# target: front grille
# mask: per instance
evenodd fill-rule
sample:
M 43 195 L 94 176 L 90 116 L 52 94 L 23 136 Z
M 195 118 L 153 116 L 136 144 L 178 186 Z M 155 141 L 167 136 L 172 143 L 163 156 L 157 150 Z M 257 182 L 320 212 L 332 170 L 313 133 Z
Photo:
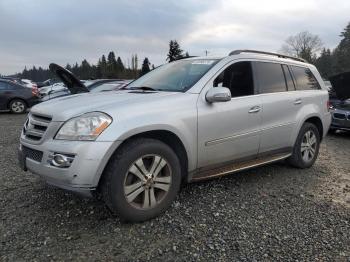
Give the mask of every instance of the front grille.
M 22 146 L 22 152 L 26 159 L 27 158 L 28 158 L 38 162 L 42 162 L 43 152 L 41 151 L 29 148 L 25 146 Z
M 333 116 L 335 118 L 343 120 L 346 119 L 346 115 L 344 114 L 338 113 L 334 113 Z
M 24 125 L 23 129 L 23 133 L 26 139 L 33 141 L 40 141 L 41 139 L 44 135 L 52 119 L 52 117 L 35 114 L 29 114 L 28 118 Z

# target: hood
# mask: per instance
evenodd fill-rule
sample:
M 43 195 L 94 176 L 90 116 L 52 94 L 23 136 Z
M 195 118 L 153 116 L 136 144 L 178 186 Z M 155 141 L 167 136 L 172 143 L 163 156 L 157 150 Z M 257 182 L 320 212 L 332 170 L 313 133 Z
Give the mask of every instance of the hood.
M 337 97 L 342 100 L 345 100 L 350 98 L 350 72 L 346 72 L 330 77 L 329 79 L 335 92 Z
M 94 93 L 89 93 L 79 94 L 57 98 L 38 104 L 31 109 L 31 113 L 36 113 L 44 115 L 48 115 L 53 117 L 52 121 L 64 121 L 81 114 L 96 111 L 104 112 L 112 116 L 125 107 L 148 107 L 151 102 L 153 105 L 155 100 L 162 99 L 169 96 L 172 96 L 183 93 L 167 92 L 147 92 L 124 90 L 126 91 L 117 91 Z
M 72 94 L 84 93 L 89 92 L 89 89 L 68 70 L 56 64 L 52 63 L 49 66 L 51 72 L 55 74 L 67 87 Z

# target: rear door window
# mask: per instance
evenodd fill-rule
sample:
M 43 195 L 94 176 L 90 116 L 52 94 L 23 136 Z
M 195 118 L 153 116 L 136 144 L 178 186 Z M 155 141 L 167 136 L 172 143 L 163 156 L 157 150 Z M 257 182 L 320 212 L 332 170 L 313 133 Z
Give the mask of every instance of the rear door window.
M 294 77 L 296 81 L 296 89 L 299 90 L 311 90 L 320 89 L 320 86 L 317 80 L 313 74 L 310 69 L 303 67 L 295 66 L 291 66 Z
M 261 94 L 268 93 L 283 92 L 287 91 L 286 83 L 283 71 L 282 70 L 282 65 L 277 63 L 263 62 L 255 62 L 255 66 L 257 81 L 259 88 L 259 93 Z

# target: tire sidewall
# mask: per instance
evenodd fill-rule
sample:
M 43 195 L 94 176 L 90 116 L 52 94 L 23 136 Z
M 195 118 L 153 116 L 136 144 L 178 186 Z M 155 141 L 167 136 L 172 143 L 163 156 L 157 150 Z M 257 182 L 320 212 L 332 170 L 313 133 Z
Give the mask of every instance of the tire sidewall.
M 295 146 L 294 150 L 294 154 L 296 154 L 298 163 L 301 168 L 306 168 L 310 167 L 314 164 L 317 159 L 319 151 L 320 145 L 320 135 L 318 130 L 316 126 L 310 123 L 304 123 L 299 133 Z M 306 132 L 310 131 L 310 130 L 315 134 L 317 143 L 315 150 L 314 158 L 310 161 L 309 162 L 305 162 L 302 157 L 301 148 L 301 144 L 303 140 L 303 138 Z
M 108 192 L 111 194 L 109 197 L 112 210 L 116 210 L 123 219 L 127 221 L 132 221 L 136 222 L 145 220 L 156 216 L 167 209 L 175 198 L 178 192 L 181 182 L 181 170 L 180 163 L 176 155 L 170 147 L 159 141 L 151 139 L 147 139 L 147 140 L 135 146 L 128 148 L 128 151 L 121 158 L 116 160 L 113 164 L 113 170 L 109 170 L 111 175 Z M 127 172 L 132 164 L 141 157 L 148 154 L 155 154 L 159 155 L 167 161 L 172 170 L 172 182 L 169 190 L 165 198 L 154 208 L 147 210 L 138 209 L 132 206 L 128 203 L 124 194 L 124 182 Z

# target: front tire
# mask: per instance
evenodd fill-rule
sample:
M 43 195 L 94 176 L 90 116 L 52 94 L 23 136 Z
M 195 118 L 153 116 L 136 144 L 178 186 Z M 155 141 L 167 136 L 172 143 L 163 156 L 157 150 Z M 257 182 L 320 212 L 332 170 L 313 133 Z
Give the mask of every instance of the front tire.
M 117 214 L 123 221 L 138 222 L 147 220 L 159 215 L 167 209 L 175 198 L 180 187 L 181 181 L 181 169 L 180 162 L 176 154 L 169 146 L 158 140 L 146 138 L 140 138 L 129 142 L 125 145 L 113 155 L 104 173 L 101 185 L 102 196 L 106 204 L 112 212 Z
M 293 166 L 299 168 L 308 168 L 312 166 L 316 160 L 319 152 L 320 140 L 320 136 L 319 132 L 317 128 L 314 124 L 306 122 L 301 128 L 294 146 L 292 155 L 286 160 Z
M 19 99 L 15 99 L 11 101 L 9 105 L 9 110 L 10 108 L 11 113 L 20 114 L 25 113 L 27 109 L 27 105 L 26 104 L 23 100 Z

